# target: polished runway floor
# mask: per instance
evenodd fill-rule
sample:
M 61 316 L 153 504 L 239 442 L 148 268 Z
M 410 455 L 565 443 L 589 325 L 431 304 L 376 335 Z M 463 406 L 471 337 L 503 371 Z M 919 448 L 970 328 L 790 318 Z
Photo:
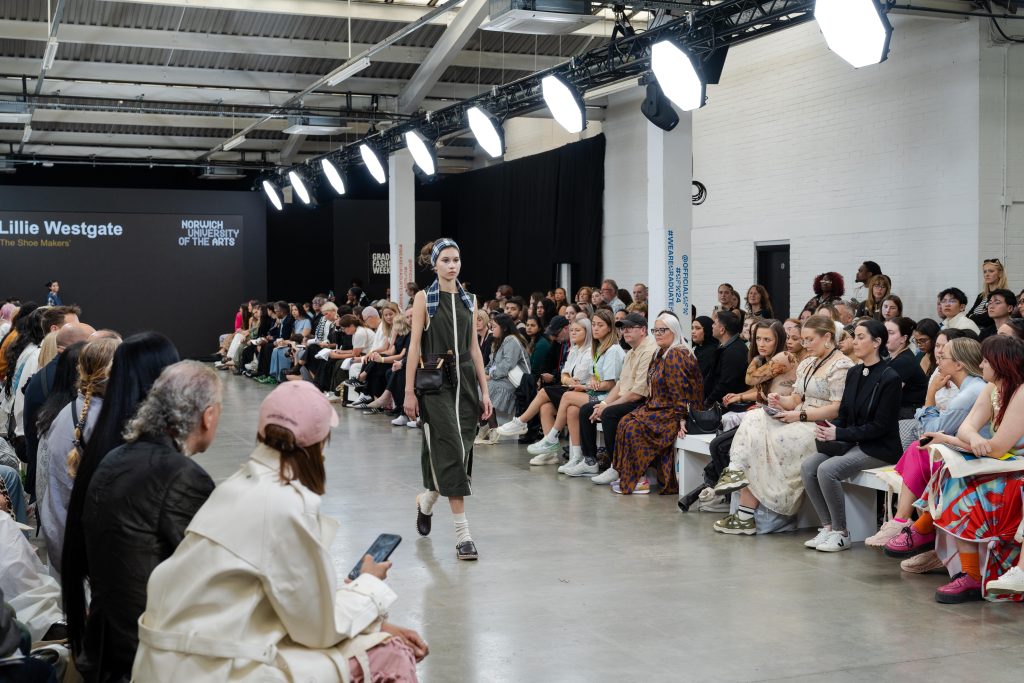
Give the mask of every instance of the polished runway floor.
M 342 576 L 380 532 L 403 535 L 388 582 L 399 595 L 390 620 L 419 630 L 431 646 L 431 654 L 420 666 L 420 679 L 427 682 L 570 681 L 939 681 L 952 680 L 1019 681 L 1024 667 L 1024 606 L 982 604 L 946 606 L 935 603 L 932 594 L 945 575 L 901 575 L 897 562 L 859 544 L 846 553 L 828 554 L 803 549 L 802 542 L 814 532 L 757 537 L 726 537 L 710 530 L 715 514 L 678 512 L 674 496 L 614 496 L 608 488 L 555 474 L 554 467 L 529 467 L 524 447 L 513 442 L 476 449 L 473 496 L 467 500 L 467 515 L 482 558 L 477 563 L 456 561 L 451 514 L 442 500 L 435 509 L 433 534 L 427 539 L 416 536 L 414 496 L 420 489 L 420 430 L 391 427 L 388 419 L 338 407 L 341 419 L 328 450 L 328 482 L 322 510 L 343 523 L 331 553 Z M 221 428 L 211 449 L 196 458 L 218 482 L 229 476 L 246 457 L 254 442 L 258 404 L 270 388 L 222 373 L 226 384 Z

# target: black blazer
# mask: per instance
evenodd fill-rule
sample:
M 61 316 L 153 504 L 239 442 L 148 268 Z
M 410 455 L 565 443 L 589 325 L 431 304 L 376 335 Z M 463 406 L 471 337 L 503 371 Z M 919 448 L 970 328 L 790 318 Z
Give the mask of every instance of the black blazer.
M 713 365 L 705 383 L 705 405 L 710 405 L 721 400 L 727 393 L 741 393 L 748 389 L 745 378 L 748 365 L 748 347 L 738 335 L 728 342 L 715 348 Z
M 899 415 L 902 392 L 902 382 L 898 374 L 888 365 L 874 372 L 868 377 L 863 377 L 864 364 L 859 364 L 848 370 L 838 417 L 831 422 L 837 427 L 836 440 L 856 443 L 866 454 L 889 463 L 896 463 L 902 454 L 902 450 L 899 432 Z M 856 400 L 859 392 L 862 400 Z

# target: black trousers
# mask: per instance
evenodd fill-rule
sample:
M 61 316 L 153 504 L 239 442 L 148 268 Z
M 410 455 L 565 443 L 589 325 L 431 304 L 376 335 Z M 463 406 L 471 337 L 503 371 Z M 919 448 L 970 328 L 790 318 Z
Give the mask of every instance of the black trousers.
M 606 406 L 602 413 L 600 421 L 603 429 L 605 456 L 597 461 L 602 471 L 610 467 L 614 453 L 615 440 L 617 427 L 622 418 L 643 404 L 643 401 L 638 401 Z M 590 403 L 581 407 L 579 413 L 581 447 L 584 456 L 589 459 L 597 459 L 597 424 L 589 421 L 597 404 Z
M 256 375 L 261 377 L 269 374 L 269 370 L 273 351 L 276 348 L 273 343 L 266 343 L 260 347 Z
M 369 362 L 363 366 L 363 370 L 366 374 L 366 384 L 368 393 L 376 398 L 382 395 L 388 385 L 388 374 L 390 371 L 390 364 L 379 363 L 375 362 Z

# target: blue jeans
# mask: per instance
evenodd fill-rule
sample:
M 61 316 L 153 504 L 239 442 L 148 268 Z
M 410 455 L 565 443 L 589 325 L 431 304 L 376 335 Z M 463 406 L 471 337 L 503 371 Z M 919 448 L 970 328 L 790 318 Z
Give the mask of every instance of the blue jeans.
M 10 497 L 15 520 L 23 524 L 27 523 L 27 518 L 22 483 L 19 473 L 14 469 L 8 466 L 0 465 L 0 475 L 3 479 Z
M 285 371 L 291 368 L 291 362 L 285 355 L 289 347 L 281 347 L 273 350 L 272 352 L 269 370 L 269 376 L 281 381 L 283 380 L 283 376 Z

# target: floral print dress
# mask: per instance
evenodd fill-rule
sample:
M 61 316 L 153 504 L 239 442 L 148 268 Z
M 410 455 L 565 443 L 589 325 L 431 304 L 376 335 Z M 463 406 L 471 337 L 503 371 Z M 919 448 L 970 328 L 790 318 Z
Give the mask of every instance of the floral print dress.
M 817 452 L 814 436 L 815 426 L 814 421 L 786 423 L 770 417 L 762 409 L 748 412 L 735 434 L 730 451 L 730 468 L 746 471 L 750 491 L 764 507 L 778 514 L 789 516 L 798 511 L 804 490 L 800 471 L 801 461 Z M 822 407 L 842 399 L 847 372 L 854 364 L 836 349 L 832 353 L 825 361 L 814 356 L 807 357 L 799 364 L 793 394 L 800 396 L 802 401 L 797 410 Z
M 674 446 L 681 421 L 685 419 L 690 406 L 701 408 L 703 393 L 703 376 L 696 358 L 685 346 L 676 346 L 658 352 L 652 360 L 648 371 L 650 394 L 646 402 L 621 420 L 617 430 L 613 468 L 619 473 L 620 489 L 623 494 L 631 494 L 652 463 L 656 467 L 662 494 L 678 494 L 678 483 L 674 474 Z

